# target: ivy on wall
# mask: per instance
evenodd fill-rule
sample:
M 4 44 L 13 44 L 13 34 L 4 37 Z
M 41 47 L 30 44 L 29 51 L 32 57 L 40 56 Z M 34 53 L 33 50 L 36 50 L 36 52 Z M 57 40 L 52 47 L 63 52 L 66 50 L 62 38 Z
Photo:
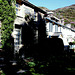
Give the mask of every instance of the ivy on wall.
M 2 38 L 1 36 L 2 40 L 2 49 L 5 45 L 6 42 L 8 46 L 10 46 L 9 41 L 7 43 L 7 40 L 9 40 L 13 29 L 13 25 L 15 17 L 16 17 L 15 14 L 15 8 L 16 7 L 12 6 L 12 0 L 0 0 L 0 20 L 2 24 L 1 28 L 2 34 Z M 15 2 L 17 1 L 15 0 L 14 0 Z

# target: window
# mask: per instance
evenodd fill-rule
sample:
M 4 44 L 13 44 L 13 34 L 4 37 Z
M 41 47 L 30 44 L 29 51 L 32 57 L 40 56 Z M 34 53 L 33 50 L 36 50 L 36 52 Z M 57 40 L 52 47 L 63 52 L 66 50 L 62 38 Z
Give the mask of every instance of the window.
M 16 7 L 16 14 L 18 14 L 18 9 Z
M 15 46 L 19 46 L 19 42 L 15 42 L 14 45 Z
M 34 20 L 36 20 L 36 12 L 34 10 Z
M 58 25 L 55 25 L 55 32 L 58 32 Z
M 18 4 L 14 5 L 16 6 L 16 16 L 18 13 L 20 5 Z
M 15 28 L 18 29 L 22 28 L 21 27 L 20 25 L 15 24 Z
M 16 4 L 17 9 L 20 5 L 18 4 Z
M 0 41 L 0 46 L 1 48 L 2 44 Z
M 53 30 L 53 24 L 51 23 L 49 23 L 49 31 L 52 32 Z
M 17 50 L 19 49 L 19 45 L 21 44 L 21 29 L 15 29 L 15 34 L 14 45 L 14 49 Z

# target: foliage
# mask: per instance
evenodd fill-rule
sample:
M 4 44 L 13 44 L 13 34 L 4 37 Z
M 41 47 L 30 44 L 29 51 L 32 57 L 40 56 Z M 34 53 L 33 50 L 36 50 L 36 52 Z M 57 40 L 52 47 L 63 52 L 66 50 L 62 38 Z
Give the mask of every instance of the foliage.
M 5 75 L 2 70 L 0 70 L 0 74 L 3 75 Z
M 2 38 L 1 36 L 2 40 L 2 48 L 3 48 L 7 40 L 10 39 L 11 34 L 13 29 L 13 24 L 15 17 L 15 9 L 12 5 L 12 0 L 9 2 L 9 0 L 0 0 L 0 20 L 2 23 L 1 29 L 2 31 Z M 7 46 L 11 46 L 10 45 L 7 41 Z M 14 1 L 15 1 L 16 0 L 14 0 Z
M 50 75 L 52 73 L 57 73 L 64 72 L 66 69 L 66 67 L 64 66 L 68 66 L 67 61 L 65 59 L 67 58 L 67 60 L 70 60 L 70 56 L 68 56 L 68 53 L 66 57 L 66 53 L 64 54 L 59 56 L 55 55 L 57 56 L 53 55 L 52 55 L 44 59 L 42 58 L 40 61 L 38 57 L 38 59 L 34 59 L 34 61 L 32 62 L 27 62 L 30 64 L 27 64 L 28 66 L 29 67 L 29 66 L 31 63 L 35 63 L 35 66 L 32 67 L 30 66 L 31 67 L 27 69 L 27 73 L 26 71 L 25 75 Z M 26 70 L 26 67 L 25 68 Z M 64 68 L 63 69 L 63 67 L 64 67 Z M 69 67 L 67 67 L 67 68 L 68 68 Z
M 69 8 L 65 7 L 66 8 L 61 8 L 56 10 L 57 13 L 56 16 L 62 16 L 63 19 L 64 17 L 65 24 L 66 24 L 70 23 L 74 26 L 75 26 L 75 24 L 73 24 L 70 22 L 75 22 L 75 8 L 74 10 L 72 6 L 72 9 L 70 6 Z M 58 15 L 59 14 L 61 15 Z
M 29 67 L 34 67 L 35 65 L 35 63 L 33 62 L 28 62 Z
M 72 43 L 75 44 L 75 41 Z

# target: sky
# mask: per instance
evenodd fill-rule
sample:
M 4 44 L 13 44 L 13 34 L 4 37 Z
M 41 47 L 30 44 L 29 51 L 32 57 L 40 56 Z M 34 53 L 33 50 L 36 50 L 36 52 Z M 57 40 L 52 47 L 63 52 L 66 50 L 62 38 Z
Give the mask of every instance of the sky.
M 62 7 L 69 6 L 73 4 L 75 4 L 75 0 L 29 0 L 29 2 L 37 6 L 40 6 L 45 7 L 51 10 L 54 10 Z

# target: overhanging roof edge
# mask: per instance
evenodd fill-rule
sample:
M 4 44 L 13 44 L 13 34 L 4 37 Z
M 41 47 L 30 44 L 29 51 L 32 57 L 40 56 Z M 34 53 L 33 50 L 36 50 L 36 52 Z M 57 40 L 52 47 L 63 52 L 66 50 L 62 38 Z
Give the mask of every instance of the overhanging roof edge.
M 71 29 L 72 28 L 67 27 L 64 25 L 58 23 L 54 21 L 49 19 L 50 18 L 45 18 L 50 22 L 54 22 L 55 24 L 68 29 L 74 32 L 75 32 L 75 30 Z
M 24 2 L 25 5 L 31 7 L 32 8 L 36 11 L 38 11 L 44 14 L 48 13 L 34 5 L 27 1 L 23 0 L 21 1 Z

